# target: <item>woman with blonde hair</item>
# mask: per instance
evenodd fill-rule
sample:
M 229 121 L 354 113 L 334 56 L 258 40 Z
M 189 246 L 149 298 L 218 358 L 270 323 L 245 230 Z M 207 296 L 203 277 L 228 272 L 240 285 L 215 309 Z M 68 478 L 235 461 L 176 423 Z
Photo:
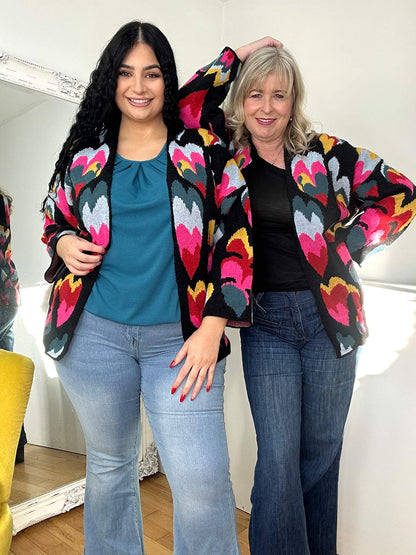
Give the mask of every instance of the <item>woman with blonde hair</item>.
M 248 58 L 241 71 L 237 85 L 232 87 L 228 96 L 226 109 L 228 125 L 233 132 L 233 144 L 235 148 L 243 148 L 249 145 L 251 135 L 245 124 L 244 102 L 249 95 L 253 82 L 261 86 L 269 75 L 273 75 L 282 82 L 284 82 L 287 91 L 291 91 L 292 101 L 291 115 L 288 124 L 283 131 L 284 148 L 293 154 L 305 152 L 315 135 L 303 111 L 303 106 L 305 98 L 305 90 L 303 80 L 296 62 L 290 52 L 284 48 L 278 48 L 271 46 L 262 48 Z
M 363 295 L 354 263 L 360 264 L 371 251 L 382 248 L 401 236 L 416 214 L 416 192 L 413 183 L 374 153 L 351 145 L 343 139 L 313 131 L 303 112 L 304 88 L 301 75 L 293 56 L 277 40 L 267 37 L 233 51 L 227 47 L 213 63 L 200 70 L 185 86 L 181 106 L 186 125 L 209 124 L 229 145 L 248 185 L 252 212 L 254 259 L 253 289 L 254 299 L 253 326 L 240 330 L 245 381 L 257 435 L 258 454 L 251 500 L 250 547 L 252 555 L 336 555 L 338 474 L 344 429 L 354 384 L 357 350 L 368 334 L 363 307 Z M 226 96 L 232 81 L 225 116 L 219 107 Z

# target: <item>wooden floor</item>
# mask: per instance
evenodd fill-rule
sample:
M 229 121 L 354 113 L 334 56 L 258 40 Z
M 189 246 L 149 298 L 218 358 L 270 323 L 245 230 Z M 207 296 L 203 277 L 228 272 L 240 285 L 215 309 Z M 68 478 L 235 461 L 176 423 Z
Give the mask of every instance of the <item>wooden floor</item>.
M 25 529 L 20 532 L 13 538 L 10 555 L 81 555 L 83 551 L 83 506 L 57 516 Z M 170 555 L 173 551 L 172 517 L 173 513 L 170 489 L 165 476 L 160 473 L 153 476 L 146 478 L 140 483 L 146 555 Z M 248 529 L 249 515 L 244 512 L 237 510 L 237 524 L 240 544 L 242 555 L 249 555 L 248 536 Z M 28 460 L 25 453 L 25 467 Z M 40 453 L 36 456 L 39 460 Z M 15 491 L 18 486 L 14 485 Z
M 13 478 L 12 487 L 9 505 L 14 505 L 33 498 L 58 488 L 66 484 L 82 478 L 85 474 L 86 457 L 83 455 L 29 444 L 25 446 L 25 461 L 16 465 Z

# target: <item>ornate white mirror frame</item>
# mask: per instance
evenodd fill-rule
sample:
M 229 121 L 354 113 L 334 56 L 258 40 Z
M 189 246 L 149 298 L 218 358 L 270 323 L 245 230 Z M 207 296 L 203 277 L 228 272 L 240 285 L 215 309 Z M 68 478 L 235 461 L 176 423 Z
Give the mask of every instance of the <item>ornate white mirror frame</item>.
M 35 90 L 76 103 L 79 103 L 86 87 L 85 83 L 67 75 L 12 56 L 1 50 L 0 51 L 0 79 L 11 83 Z
M 78 104 L 81 100 L 86 87 L 86 83 L 64 74 L 15 57 L 0 49 L 0 81 L 4 81 L 69 101 Z M 29 526 L 56 515 L 67 511 L 83 503 L 85 490 L 85 478 L 82 478 L 47 493 L 12 506 L 11 510 L 13 518 L 13 535 Z M 143 404 L 141 401 L 141 409 L 143 417 L 141 449 L 141 454 L 138 472 L 138 479 L 152 474 L 158 470 L 158 456 L 148 422 L 145 416 Z
M 86 86 L 83 82 L 55 71 L 48 69 L 27 61 L 16 58 L 0 50 L 0 80 L 41 92 L 75 103 L 79 103 Z M 13 530 L 14 534 L 26 527 L 82 504 L 84 500 L 85 478 L 84 478 L 63 486 L 46 494 L 22 502 L 11 507 L 13 519 Z

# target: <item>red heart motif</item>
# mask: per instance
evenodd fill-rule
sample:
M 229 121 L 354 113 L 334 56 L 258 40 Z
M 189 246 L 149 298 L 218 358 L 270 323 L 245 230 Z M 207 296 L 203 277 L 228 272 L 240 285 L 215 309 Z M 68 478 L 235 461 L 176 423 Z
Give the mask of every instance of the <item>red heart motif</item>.
M 193 128 L 200 127 L 199 122 L 200 117 L 204 100 L 206 95 L 208 91 L 206 89 L 201 91 L 197 91 L 190 94 L 179 102 L 180 115 L 182 120 L 187 127 Z
M 65 277 L 59 288 L 59 305 L 57 311 L 57 326 L 60 326 L 68 320 L 74 309 L 82 289 L 82 284 L 81 279 L 74 281 L 74 274 L 70 274 Z
M 184 224 L 180 224 L 176 229 L 176 234 L 180 252 L 180 256 L 189 276 L 192 278 L 199 264 L 202 239 L 200 231 L 195 227 L 191 234 Z
M 190 318 L 195 327 L 200 327 L 202 320 L 202 315 L 205 303 L 206 295 L 206 291 L 205 284 L 200 280 L 193 291 L 189 286 L 187 293 L 188 299 L 188 303 L 190 314 Z
M 325 193 L 321 193 L 316 195 L 315 196 L 316 200 L 320 202 L 322 205 L 327 206 L 328 198 L 326 194 Z
M 331 287 L 332 278 L 331 280 L 329 288 L 322 284 L 321 289 L 323 299 L 329 314 L 337 321 L 347 326 L 349 325 L 349 315 L 348 304 L 347 304 L 349 293 L 347 288 L 345 282 L 337 283 Z
M 304 233 L 299 236 L 301 247 L 308 261 L 314 269 L 319 275 L 323 276 L 327 266 L 328 258 L 327 247 L 324 239 L 321 234 L 316 233 L 313 239 Z

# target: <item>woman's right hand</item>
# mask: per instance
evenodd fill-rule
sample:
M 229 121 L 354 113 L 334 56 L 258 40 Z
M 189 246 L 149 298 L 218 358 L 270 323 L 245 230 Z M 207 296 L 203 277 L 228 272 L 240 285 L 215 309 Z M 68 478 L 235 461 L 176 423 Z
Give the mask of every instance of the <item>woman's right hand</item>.
M 59 238 L 56 247 L 56 251 L 58 255 L 64 262 L 70 272 L 80 276 L 86 275 L 96 267 L 100 265 L 102 261 L 103 255 L 106 252 L 104 248 L 91 242 L 72 234 L 67 234 Z
M 234 50 L 241 62 L 243 62 L 254 52 L 261 48 L 271 46 L 278 48 L 283 46 L 282 42 L 269 36 L 261 38 L 240 47 Z

